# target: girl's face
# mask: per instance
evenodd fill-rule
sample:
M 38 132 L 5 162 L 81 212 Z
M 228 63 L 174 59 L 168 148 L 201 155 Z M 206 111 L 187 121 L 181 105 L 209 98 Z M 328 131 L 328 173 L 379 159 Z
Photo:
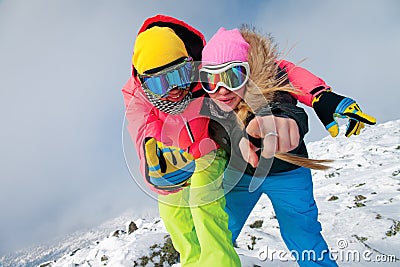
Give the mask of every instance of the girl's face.
M 210 98 L 223 110 L 227 112 L 234 110 L 238 105 L 243 98 L 246 86 L 244 85 L 243 87 L 237 90 L 233 91 L 230 90 L 222 86 L 221 85 L 215 93 L 209 93 Z
M 219 107 L 224 111 L 228 112 L 234 110 L 239 104 L 243 98 L 245 91 L 246 85 L 249 79 L 250 69 L 248 62 L 236 61 L 229 61 L 224 63 L 215 65 L 203 65 L 199 71 L 200 81 L 203 88 L 209 95 L 212 100 L 216 102 Z

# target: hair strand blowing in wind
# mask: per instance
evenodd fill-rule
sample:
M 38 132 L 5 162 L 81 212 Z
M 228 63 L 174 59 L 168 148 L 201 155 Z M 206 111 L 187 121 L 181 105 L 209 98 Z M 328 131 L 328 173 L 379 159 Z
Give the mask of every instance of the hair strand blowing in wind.
M 280 101 L 280 95 L 276 92 L 302 93 L 291 85 L 287 78 L 287 74 L 279 69 L 276 63 L 278 56 L 278 51 L 277 46 L 269 35 L 262 34 L 256 31 L 256 29 L 247 25 L 243 25 L 240 30 L 243 37 L 250 46 L 248 58 L 248 62 L 250 66 L 250 79 L 244 98 L 238 106 L 236 110 L 239 118 L 245 125 L 245 121 L 251 111 L 256 110 L 267 103 L 275 101 Z M 333 162 L 333 160 L 325 159 L 320 160 L 307 158 L 288 153 L 276 153 L 274 157 L 295 165 L 317 170 L 326 170 L 332 167 L 324 164 Z

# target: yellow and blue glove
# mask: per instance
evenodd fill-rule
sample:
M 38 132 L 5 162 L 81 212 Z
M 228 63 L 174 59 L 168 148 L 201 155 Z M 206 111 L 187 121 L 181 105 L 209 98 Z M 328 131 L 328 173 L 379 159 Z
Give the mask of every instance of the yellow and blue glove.
M 188 181 L 195 169 L 195 162 L 192 155 L 177 147 L 171 146 L 167 146 L 161 142 L 158 141 L 154 138 L 147 138 L 145 141 L 144 148 L 146 160 L 146 176 L 148 182 L 156 188 L 160 190 L 171 191 L 176 190 L 189 185 Z
M 339 133 L 339 129 L 338 124 L 336 120 L 337 117 L 349 119 L 345 135 L 347 137 L 360 134 L 361 129 L 365 127 L 364 123 L 371 125 L 376 124 L 376 119 L 369 115 L 362 112 L 356 101 L 350 98 L 342 96 L 330 91 L 324 91 L 313 99 L 313 107 L 318 117 L 321 121 L 332 137 L 336 137 Z

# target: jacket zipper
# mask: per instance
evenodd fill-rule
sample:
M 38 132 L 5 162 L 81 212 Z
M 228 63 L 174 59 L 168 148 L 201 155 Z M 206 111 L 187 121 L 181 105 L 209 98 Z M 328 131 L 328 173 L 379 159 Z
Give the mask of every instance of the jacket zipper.
M 193 144 L 195 140 L 194 141 L 194 137 L 189 124 L 187 120 L 181 115 L 182 119 L 184 123 L 190 139 Z

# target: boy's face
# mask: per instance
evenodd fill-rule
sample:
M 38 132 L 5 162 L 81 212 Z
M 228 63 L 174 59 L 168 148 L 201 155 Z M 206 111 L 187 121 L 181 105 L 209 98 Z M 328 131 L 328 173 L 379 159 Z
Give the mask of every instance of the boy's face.
M 183 100 L 187 95 L 190 89 L 193 77 L 194 65 L 192 58 L 182 58 L 168 64 L 149 71 L 147 71 L 151 73 L 140 75 L 139 73 L 139 78 L 142 84 L 143 89 L 150 93 L 154 95 L 159 99 L 164 101 L 179 102 Z

